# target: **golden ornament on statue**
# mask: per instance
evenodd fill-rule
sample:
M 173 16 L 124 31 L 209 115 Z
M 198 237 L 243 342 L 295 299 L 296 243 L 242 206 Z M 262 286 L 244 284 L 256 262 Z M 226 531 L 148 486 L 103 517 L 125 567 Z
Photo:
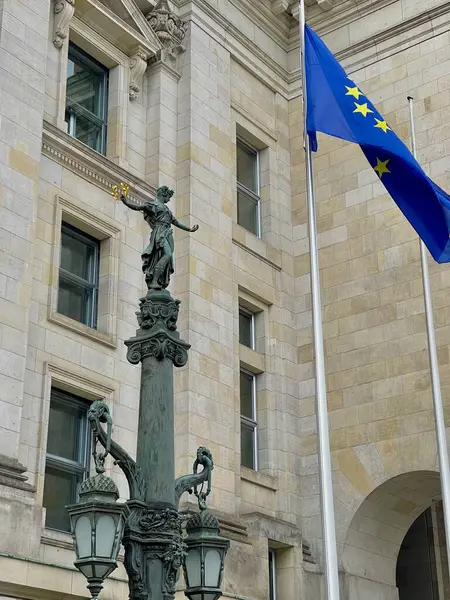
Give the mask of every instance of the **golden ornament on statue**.
M 123 182 L 121 182 L 120 184 L 120 188 L 119 190 L 119 186 L 115 185 L 112 187 L 112 195 L 116 201 L 122 198 L 127 198 L 129 193 L 130 185 Z

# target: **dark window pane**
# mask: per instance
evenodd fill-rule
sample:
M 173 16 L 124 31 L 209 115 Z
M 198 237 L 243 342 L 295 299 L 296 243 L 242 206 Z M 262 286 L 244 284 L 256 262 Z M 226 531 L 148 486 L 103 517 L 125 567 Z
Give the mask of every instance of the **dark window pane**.
M 70 134 L 77 139 L 91 148 L 101 153 L 104 151 L 103 141 L 104 137 L 104 128 L 103 124 L 94 121 L 90 119 L 80 111 L 77 111 L 75 106 L 68 106 L 66 113 L 66 122 L 71 123 Z
M 257 154 L 238 142 L 237 145 L 237 178 L 238 182 L 245 186 L 256 194 L 259 194 L 258 186 L 257 161 Z
M 254 380 L 253 376 L 247 374 L 241 371 L 240 376 L 240 397 L 241 415 L 254 420 L 253 391 Z
M 255 433 L 254 429 L 241 423 L 241 465 L 248 468 L 253 469 L 255 468 L 254 451 L 254 437 Z
M 95 247 L 78 238 L 73 236 L 69 231 L 63 229 L 61 239 L 61 261 L 60 266 L 65 270 L 81 278 L 92 282 L 94 273 L 94 263 Z
M 65 506 L 77 501 L 78 490 L 83 478 L 82 476 L 63 471 L 52 467 L 47 467 L 45 474 L 44 495 L 43 504 L 46 509 L 46 526 L 50 528 L 66 531 L 70 531 L 69 517 Z
M 107 70 L 94 60 L 72 45 L 70 45 L 67 75 L 66 108 L 66 118 L 69 134 L 101 153 L 105 153 L 106 138 Z
M 81 407 L 66 401 L 56 399 L 53 395 L 50 405 L 47 444 L 47 453 L 74 461 L 79 462 L 85 460 L 81 455 L 83 450 L 81 446 L 84 442 L 85 438 L 83 435 L 83 426 L 86 416 L 86 410 Z
M 98 290 L 99 262 L 99 242 L 93 238 L 63 223 L 61 238 L 61 246 L 58 301 L 58 312 L 91 327 L 96 328 L 96 309 Z
M 95 324 L 92 312 L 93 290 L 88 290 L 83 286 L 66 280 L 60 275 L 58 299 L 58 312 L 73 319 L 94 328 Z
M 275 551 L 271 549 L 269 551 L 269 600 L 276 600 L 276 572 Z
M 244 345 L 250 348 L 253 348 L 253 321 L 252 316 L 246 313 L 240 312 L 239 315 L 239 343 Z
M 67 93 L 67 99 L 84 108 L 98 117 L 103 118 L 104 102 L 104 73 L 96 72 L 87 65 L 83 63 L 81 59 L 71 54 L 68 64 Z
M 238 217 L 237 215 L 238 224 L 240 225 L 252 233 L 258 236 L 258 203 L 238 190 L 237 199 Z

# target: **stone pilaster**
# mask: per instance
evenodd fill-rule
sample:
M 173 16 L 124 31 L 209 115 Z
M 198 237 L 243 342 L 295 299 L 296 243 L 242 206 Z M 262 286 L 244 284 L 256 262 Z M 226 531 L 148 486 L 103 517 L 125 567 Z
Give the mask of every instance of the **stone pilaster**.
M 35 224 L 41 155 L 42 125 L 44 110 L 44 87 L 51 2 L 47 0 L 38 3 L 28 0 L 22 2 L 20 12 L 14 9 L 15 0 L 3 0 L 0 15 L 0 92 L 2 117 L 0 131 L 0 159 L 2 174 L 0 189 L 0 245 L 1 249 L 0 264 L 0 320 L 2 324 L 2 339 L 0 351 L 0 414 L 7 416 L 0 419 L 0 455 L 5 455 L 13 460 L 20 459 L 19 450 L 29 325 L 32 282 L 32 260 L 35 249 Z M 17 30 L 7 25 L 21 16 L 23 20 Z

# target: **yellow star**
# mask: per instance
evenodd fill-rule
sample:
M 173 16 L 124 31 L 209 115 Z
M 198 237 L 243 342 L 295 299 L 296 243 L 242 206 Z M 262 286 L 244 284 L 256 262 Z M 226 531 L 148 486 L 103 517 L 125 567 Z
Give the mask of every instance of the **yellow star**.
M 366 117 L 368 113 L 372 113 L 374 112 L 370 109 L 368 107 L 367 103 L 361 104 L 359 104 L 355 102 L 356 109 L 352 112 L 357 113 L 359 113 Z
M 376 128 L 380 128 L 385 133 L 387 133 L 388 130 L 392 130 L 391 129 L 387 124 L 386 121 L 375 118 L 376 124 L 374 127 Z
M 359 100 L 359 96 L 364 95 L 359 91 L 358 87 L 353 87 L 345 86 L 348 91 L 347 92 L 345 95 L 353 96 L 354 97 L 358 100 Z
M 388 170 L 387 165 L 390 161 L 390 159 L 388 159 L 384 161 L 381 161 L 377 156 L 377 165 L 373 167 L 374 169 L 378 174 L 381 180 L 383 174 L 386 173 L 390 173 L 389 168 Z

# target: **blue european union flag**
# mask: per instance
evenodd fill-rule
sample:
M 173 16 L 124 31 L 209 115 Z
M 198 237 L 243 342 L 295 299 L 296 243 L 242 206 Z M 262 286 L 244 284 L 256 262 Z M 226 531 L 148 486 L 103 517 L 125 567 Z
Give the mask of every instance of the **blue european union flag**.
M 306 126 L 313 152 L 317 150 L 317 131 L 359 144 L 370 164 L 393 199 L 425 244 L 436 262 L 450 262 L 450 196 L 428 177 L 405 145 L 392 130 L 371 102 L 348 76 L 321 39 L 306 24 L 305 29 L 305 49 L 307 100 Z

